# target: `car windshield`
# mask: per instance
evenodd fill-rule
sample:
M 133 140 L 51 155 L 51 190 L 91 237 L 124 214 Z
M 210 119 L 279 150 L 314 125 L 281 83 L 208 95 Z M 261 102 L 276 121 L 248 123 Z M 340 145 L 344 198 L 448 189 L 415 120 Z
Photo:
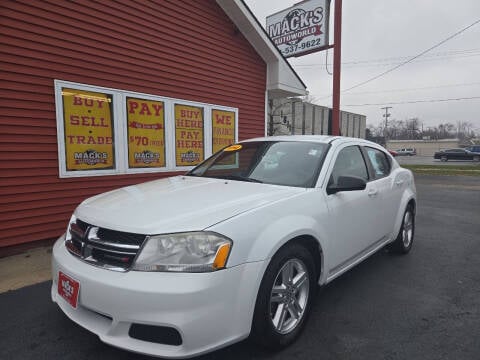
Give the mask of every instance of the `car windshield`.
M 256 141 L 236 144 L 225 148 L 206 160 L 188 173 L 189 176 L 194 176 L 216 178 L 299 187 L 314 187 L 322 163 L 329 146 L 329 144 L 299 141 Z

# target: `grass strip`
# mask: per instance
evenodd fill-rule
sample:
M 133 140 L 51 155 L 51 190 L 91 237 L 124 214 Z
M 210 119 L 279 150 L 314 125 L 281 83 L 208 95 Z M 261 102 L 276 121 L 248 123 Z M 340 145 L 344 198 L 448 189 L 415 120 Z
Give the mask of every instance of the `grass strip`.
M 476 176 L 480 176 L 480 165 L 418 165 L 402 165 L 402 167 L 409 169 L 415 173 L 421 174 L 440 175 L 446 175 L 453 176 L 457 175 Z

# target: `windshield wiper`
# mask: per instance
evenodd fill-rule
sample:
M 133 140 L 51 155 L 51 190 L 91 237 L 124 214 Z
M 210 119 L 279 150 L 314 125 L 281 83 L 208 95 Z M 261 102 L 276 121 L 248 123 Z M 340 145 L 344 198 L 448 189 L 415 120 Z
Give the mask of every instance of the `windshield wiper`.
M 239 175 L 225 175 L 223 176 L 216 176 L 214 177 L 223 179 L 232 180 L 236 180 L 249 182 L 258 183 L 263 183 L 263 181 L 256 179 L 243 176 Z

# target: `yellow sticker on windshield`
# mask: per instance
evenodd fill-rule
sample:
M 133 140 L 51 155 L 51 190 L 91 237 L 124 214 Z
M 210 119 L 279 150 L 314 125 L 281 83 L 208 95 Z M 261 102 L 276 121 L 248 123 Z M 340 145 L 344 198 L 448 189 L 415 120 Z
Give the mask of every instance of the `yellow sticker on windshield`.
M 234 144 L 236 145 L 232 145 L 224 149 L 223 151 L 237 151 L 241 149 L 242 147 L 242 145 L 240 144 Z

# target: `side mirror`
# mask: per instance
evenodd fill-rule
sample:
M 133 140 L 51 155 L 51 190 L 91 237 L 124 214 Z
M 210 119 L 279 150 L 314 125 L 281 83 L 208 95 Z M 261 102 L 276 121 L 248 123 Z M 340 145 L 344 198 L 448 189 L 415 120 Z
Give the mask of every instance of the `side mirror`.
M 366 181 L 361 178 L 350 176 L 340 176 L 337 181 L 337 185 L 331 185 L 327 187 L 327 194 L 329 195 L 345 191 L 351 191 L 364 190 L 366 187 Z

